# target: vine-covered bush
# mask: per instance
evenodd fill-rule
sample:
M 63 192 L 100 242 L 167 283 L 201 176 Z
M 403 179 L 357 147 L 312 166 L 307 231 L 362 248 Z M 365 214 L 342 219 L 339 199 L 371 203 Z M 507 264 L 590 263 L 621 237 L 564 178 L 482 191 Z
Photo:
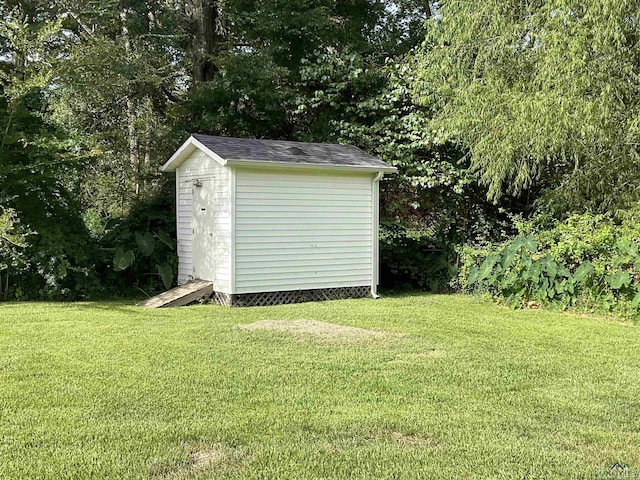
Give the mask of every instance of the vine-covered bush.
M 522 222 L 516 225 L 520 234 L 507 242 L 473 247 L 465 246 L 461 251 L 461 267 L 457 282 L 464 291 L 488 293 L 511 306 L 521 306 L 529 304 L 552 305 L 564 308 L 573 307 L 584 310 L 597 311 L 609 311 L 631 316 L 640 315 L 640 226 L 635 215 L 618 216 L 582 214 L 572 216 L 563 222 L 555 222 L 546 228 L 534 222 Z

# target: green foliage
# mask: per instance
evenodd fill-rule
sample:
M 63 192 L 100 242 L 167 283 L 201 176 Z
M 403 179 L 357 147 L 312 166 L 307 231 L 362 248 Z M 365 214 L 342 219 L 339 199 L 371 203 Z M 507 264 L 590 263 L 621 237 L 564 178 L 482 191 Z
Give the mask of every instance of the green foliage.
M 9 10 L 4 7 L 0 7 L 0 14 L 3 20 L 0 24 L 0 50 L 10 51 L 10 56 L 0 59 L 0 72 L 0 85 L 3 91 L 3 95 L 11 109 L 16 108 L 29 93 L 34 90 L 40 90 L 48 85 L 53 75 L 52 66 L 56 42 L 61 34 L 62 23 L 59 19 L 54 21 L 46 20 L 34 23 L 32 18 L 27 15 L 22 7 L 18 5 Z M 5 128 L 4 133 L 8 132 L 10 128 L 11 116 Z M 9 64 L 13 68 L 6 68 Z
M 133 264 L 135 260 L 135 256 L 133 251 L 131 250 L 124 251 L 122 247 L 117 247 L 114 255 L 113 262 L 113 267 L 114 271 L 119 272 L 127 269 Z M 120 234 L 120 238 L 128 239 L 128 232 L 124 232 Z M 138 232 L 135 233 L 138 235 Z
M 157 271 L 165 289 L 170 289 L 173 284 L 175 279 L 175 275 L 174 270 L 175 262 L 173 264 L 169 263 L 166 263 L 162 265 L 156 265 Z
M 430 108 L 416 105 L 409 85 L 412 73 L 405 64 L 391 62 L 380 66 L 371 65 L 363 55 L 347 51 L 322 54 L 313 62 L 306 62 L 302 71 L 302 80 L 313 92 L 309 99 L 299 99 L 298 110 L 313 122 L 314 128 L 324 131 L 329 140 L 357 145 L 400 169 L 387 190 L 393 196 L 388 203 L 387 215 L 406 217 L 419 210 L 434 210 L 445 207 L 440 199 L 451 198 L 453 204 L 472 192 L 475 181 L 462 160 L 464 152 L 449 142 L 445 132 L 434 127 L 431 121 L 432 112 Z
M 226 14 L 231 30 L 231 36 L 235 42 L 250 46 L 271 56 L 278 65 L 296 69 L 302 60 L 308 57 L 310 53 L 318 51 L 337 51 L 346 46 L 375 58 L 402 54 L 423 40 L 424 30 L 423 21 L 430 16 L 429 2 L 418 0 L 397 0 L 392 3 L 379 0 L 353 0 L 346 2 L 329 2 L 325 0 L 290 0 L 286 2 L 275 0 L 238 0 L 228 4 Z
M 503 231 L 507 210 L 521 210 L 521 205 L 512 205 L 511 198 L 505 201 L 502 210 L 486 202 L 486 191 L 478 185 L 469 169 L 464 150 L 452 142 L 445 131 L 434 126 L 432 121 L 435 105 L 417 105 L 411 87 L 412 71 L 407 62 L 400 59 L 377 65 L 358 52 L 346 50 L 339 52 L 327 52 L 305 62 L 301 71 L 301 80 L 310 91 L 309 96 L 297 98 L 299 123 L 309 122 L 309 137 L 304 139 L 338 142 L 355 145 L 397 167 L 398 173 L 387 177 L 381 184 L 381 219 L 390 223 L 399 223 L 414 231 L 429 231 L 430 241 L 439 246 L 447 246 L 498 234 Z
M 518 224 L 520 234 L 512 240 L 499 244 L 490 244 L 477 248 L 466 246 L 461 250 L 462 266 L 458 280 L 461 287 L 466 291 L 486 292 L 513 306 L 521 306 L 530 303 L 582 309 L 612 311 L 626 315 L 640 315 L 640 228 L 635 217 L 622 219 L 611 216 L 585 214 L 570 216 L 566 222 L 555 222 L 551 225 L 528 222 Z
M 171 127 L 168 123 L 173 119 L 173 100 L 177 96 L 179 77 L 168 53 L 161 51 L 160 46 L 150 40 L 157 37 L 135 37 L 127 45 L 121 35 L 102 35 L 97 33 L 70 46 L 68 57 L 57 69 L 60 85 L 55 88 L 51 101 L 51 117 L 63 130 L 81 133 L 84 151 L 91 162 L 80 172 L 78 193 L 83 206 L 96 212 L 100 216 L 124 216 L 135 203 L 157 193 L 160 174 L 158 167 L 159 159 L 170 157 L 172 145 Z
M 358 102 L 363 101 L 380 86 L 379 75 L 375 70 L 389 58 L 404 53 L 420 43 L 424 31 L 422 23 L 429 14 L 429 3 L 412 0 L 396 1 L 392 9 L 388 3 L 377 0 L 359 0 L 351 2 L 301 1 L 244 0 L 227 4 L 224 12 L 229 43 L 241 46 L 221 52 L 215 60 L 216 71 L 211 81 L 195 83 L 190 89 L 188 111 L 183 128 L 234 136 L 294 139 L 313 141 L 326 141 L 336 137 L 337 128 L 328 125 L 330 111 L 333 119 L 352 117 Z
M 519 194 L 529 188 L 535 196 L 544 187 L 547 200 L 560 214 L 585 208 L 602 212 L 615 207 L 629 207 L 637 201 L 640 183 L 639 154 L 637 138 L 640 133 L 640 60 L 637 2 L 610 0 L 524 2 L 517 0 L 474 0 L 462 2 L 442 2 L 437 18 L 430 22 L 426 42 L 416 64 L 414 85 L 426 104 L 439 104 L 438 118 L 443 126 L 469 149 L 473 166 L 488 189 L 489 197 L 497 202 L 504 193 Z
M 0 68 L 0 123 L 3 127 L 0 145 L 0 204 L 13 210 L 29 234 L 24 247 L 14 253 L 14 260 L 7 268 L 13 294 L 21 298 L 81 298 L 96 287 L 97 280 L 93 270 L 93 253 L 88 233 L 81 220 L 71 182 L 80 167 L 83 155 L 79 153 L 75 139 L 53 124 L 45 113 L 49 95 L 48 89 L 53 78 L 53 66 L 60 52 L 58 47 L 61 40 L 61 23 L 25 13 L 27 9 L 18 8 L 8 11 L 0 6 L 3 17 L 7 22 L 2 24 Z
M 149 294 L 168 289 L 175 283 L 178 262 L 175 243 L 172 239 L 175 234 L 175 219 L 172 197 L 168 188 L 150 201 L 138 204 L 126 218 L 112 219 L 107 222 L 103 236 L 98 240 L 103 256 L 98 268 L 108 293 L 131 296 L 133 289 L 139 289 Z
M 97 255 L 96 247 L 78 213 L 80 208 L 68 192 L 37 186 L 33 191 L 27 189 L 20 192 L 12 203 L 20 215 L 21 221 L 33 232 L 28 238 L 28 245 L 21 253 L 22 268 L 19 276 L 13 275 L 16 290 L 20 290 L 22 298 L 62 298 L 72 300 L 86 298 L 102 290 L 95 269 Z
M 187 128 L 193 131 L 210 132 L 230 136 L 264 138 L 279 138 L 292 129 L 289 113 L 292 107 L 294 95 L 292 88 L 289 70 L 276 64 L 273 59 L 264 54 L 242 54 L 226 60 L 225 70 L 217 75 L 215 81 L 204 83 L 194 86 L 190 93 L 190 109 Z
M 9 288 L 9 282 L 10 270 L 14 273 L 20 271 L 22 251 L 26 245 L 26 238 L 28 234 L 20 225 L 16 212 L 12 209 L 5 208 L 0 205 L 0 299 L 7 299 L 10 293 Z
M 420 289 L 434 292 L 444 290 L 455 275 L 456 270 L 451 261 L 454 257 L 453 252 L 444 244 L 428 232 L 412 230 L 403 225 L 396 223 L 383 223 L 380 227 L 380 284 L 383 288 L 392 289 Z
M 7 269 L 11 265 L 15 263 L 19 258 L 18 251 L 26 246 L 26 233 L 20 227 L 19 220 L 15 211 L 16 210 L 5 208 L 0 205 L 0 271 Z

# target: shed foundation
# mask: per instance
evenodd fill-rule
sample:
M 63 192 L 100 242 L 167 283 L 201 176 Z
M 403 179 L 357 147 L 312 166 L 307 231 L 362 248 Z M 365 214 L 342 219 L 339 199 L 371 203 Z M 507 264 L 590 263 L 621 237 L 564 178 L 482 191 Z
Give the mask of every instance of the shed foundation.
M 225 306 L 236 307 L 266 306 L 318 301 L 342 299 L 364 298 L 371 296 L 370 286 L 358 286 L 356 287 L 344 287 L 304 290 L 265 292 L 258 293 L 236 294 L 232 295 L 218 292 L 214 292 L 212 297 L 216 303 Z

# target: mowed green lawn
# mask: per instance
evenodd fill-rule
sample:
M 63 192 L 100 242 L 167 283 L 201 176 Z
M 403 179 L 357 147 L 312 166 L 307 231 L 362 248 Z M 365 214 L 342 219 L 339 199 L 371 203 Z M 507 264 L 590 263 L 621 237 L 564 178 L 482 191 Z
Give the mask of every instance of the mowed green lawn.
M 539 311 L 511 311 L 470 297 L 418 295 L 372 300 L 335 301 L 264 308 L 227 309 L 208 305 L 159 310 L 142 309 L 121 303 L 20 303 L 0 305 L 0 479 L 310 478 L 515 478 L 593 478 L 594 470 L 616 461 L 640 468 L 640 328 L 632 324 Z M 304 322 L 267 322 L 284 330 L 238 328 L 257 321 L 304 319 L 377 331 L 322 328 L 307 334 Z

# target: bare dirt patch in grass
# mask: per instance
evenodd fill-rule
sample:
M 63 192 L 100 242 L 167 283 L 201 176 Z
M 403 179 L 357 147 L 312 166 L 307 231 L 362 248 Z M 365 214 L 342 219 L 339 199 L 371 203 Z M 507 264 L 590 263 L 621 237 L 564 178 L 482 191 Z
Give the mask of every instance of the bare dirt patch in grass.
M 242 459 L 242 452 L 235 448 L 229 447 L 219 444 L 196 447 L 187 447 L 189 452 L 187 459 L 177 464 L 170 465 L 164 464 L 155 465 L 151 472 L 150 479 L 184 480 L 204 474 L 219 472 L 237 466 Z
M 194 469 L 198 469 L 205 468 L 224 459 L 227 455 L 223 448 L 216 447 L 207 449 L 194 451 L 190 454 L 190 458 L 191 462 L 190 467 Z
M 249 331 L 262 330 L 285 332 L 297 335 L 309 335 L 320 338 L 343 341 L 382 338 L 400 335 L 393 332 L 366 329 L 319 321 L 306 319 L 298 319 L 296 320 L 265 320 L 239 326 L 240 329 Z

